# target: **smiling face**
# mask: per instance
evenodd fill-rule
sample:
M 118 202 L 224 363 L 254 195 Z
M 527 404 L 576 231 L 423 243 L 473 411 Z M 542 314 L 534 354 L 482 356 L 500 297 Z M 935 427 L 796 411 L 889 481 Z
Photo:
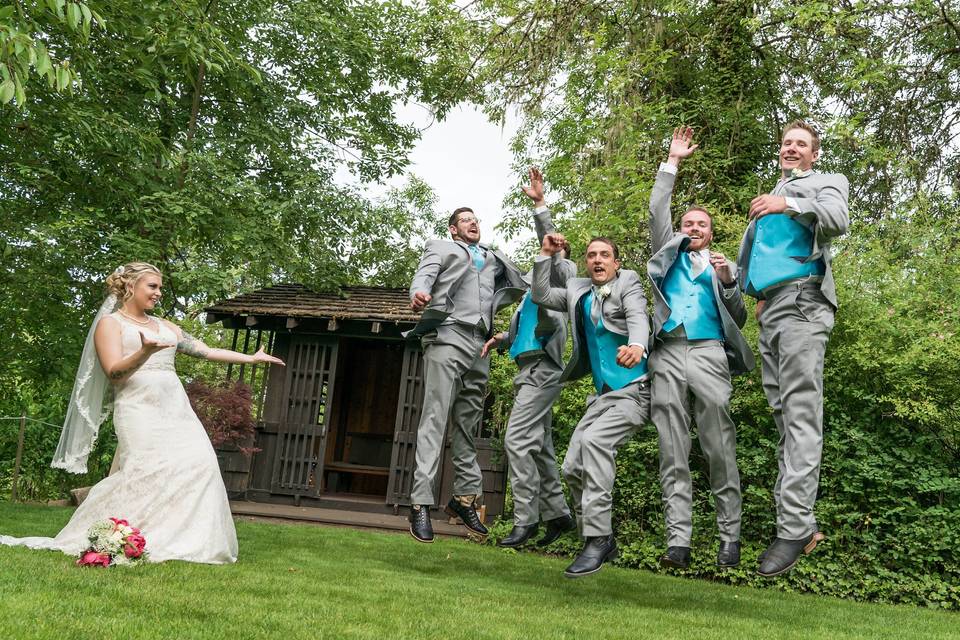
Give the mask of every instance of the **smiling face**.
M 153 273 L 146 273 L 139 278 L 133 286 L 132 294 L 127 303 L 138 310 L 148 311 L 154 309 L 159 302 L 162 296 L 162 277 Z
M 480 238 L 480 232 L 478 220 L 472 211 L 463 211 L 457 215 L 455 223 L 449 225 L 449 232 L 454 239 L 463 241 L 468 244 L 475 244 L 479 242 Z
M 700 209 L 691 209 L 681 217 L 680 232 L 689 236 L 691 240 L 687 250 L 698 251 L 709 247 L 712 240 L 712 221 L 708 213 Z
M 792 128 L 785 132 L 782 140 L 779 154 L 780 166 L 784 176 L 788 176 L 793 169 L 798 169 L 808 172 L 819 157 L 819 150 L 811 133 L 803 128 Z
M 616 257 L 616 252 L 613 246 L 604 240 L 594 240 L 588 246 L 586 254 L 586 264 L 588 273 L 594 285 L 602 285 L 615 278 L 620 267 L 620 261 Z

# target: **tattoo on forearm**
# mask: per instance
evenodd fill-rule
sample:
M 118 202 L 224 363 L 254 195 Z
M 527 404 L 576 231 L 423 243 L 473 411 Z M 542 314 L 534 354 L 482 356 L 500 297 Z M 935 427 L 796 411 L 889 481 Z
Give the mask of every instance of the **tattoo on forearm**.
M 109 377 L 113 380 L 119 380 L 121 379 L 136 369 L 138 367 L 128 367 L 121 370 L 117 370 L 110 373 Z
M 177 343 L 177 351 L 195 357 L 204 358 L 208 356 L 210 350 L 207 346 L 184 331 L 182 339 Z

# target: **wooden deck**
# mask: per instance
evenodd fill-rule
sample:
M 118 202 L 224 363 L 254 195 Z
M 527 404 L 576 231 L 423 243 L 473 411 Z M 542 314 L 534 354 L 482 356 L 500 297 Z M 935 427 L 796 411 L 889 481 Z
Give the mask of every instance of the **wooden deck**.
M 234 500 L 229 503 L 234 516 L 307 522 L 325 525 L 342 526 L 405 532 L 409 530 L 409 523 L 406 514 L 398 515 L 312 507 L 298 507 L 291 505 L 286 505 Z M 432 518 L 434 532 L 438 535 L 456 537 L 467 537 L 466 530 L 463 526 L 450 524 L 447 517 L 438 509 L 434 516 L 444 516 Z

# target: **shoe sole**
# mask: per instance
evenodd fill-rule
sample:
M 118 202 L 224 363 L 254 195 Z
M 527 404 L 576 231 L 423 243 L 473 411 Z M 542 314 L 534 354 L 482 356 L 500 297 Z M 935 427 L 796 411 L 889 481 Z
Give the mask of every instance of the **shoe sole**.
M 565 570 L 564 575 L 567 578 L 574 579 L 584 577 L 595 574 L 601 570 L 606 562 L 616 560 L 619 555 L 619 549 L 615 549 L 610 553 L 608 553 L 601 564 L 595 569 L 588 572 L 576 573 L 570 573 Z
M 518 543 L 505 544 L 501 541 L 497 542 L 496 546 L 500 548 L 504 548 L 515 549 L 520 548 L 529 543 L 530 541 L 529 539 Z
M 803 547 L 802 551 L 804 555 L 808 555 L 816 548 L 817 544 L 826 537 L 820 532 L 816 532 L 809 543 Z M 770 573 L 761 573 L 758 568 L 757 574 L 766 578 L 776 577 L 785 574 L 795 567 L 801 557 L 799 555 L 790 565 L 776 572 Z
M 685 564 L 676 563 L 668 560 L 661 559 L 660 564 L 661 568 L 685 569 L 689 568 L 689 563 Z
M 729 569 L 738 567 L 740 564 L 739 560 L 737 563 L 725 564 L 717 563 L 716 566 L 721 569 Z

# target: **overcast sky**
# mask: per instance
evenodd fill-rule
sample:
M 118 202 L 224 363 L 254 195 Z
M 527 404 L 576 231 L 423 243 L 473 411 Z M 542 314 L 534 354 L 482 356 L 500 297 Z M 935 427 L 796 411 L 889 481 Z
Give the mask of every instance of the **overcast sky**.
M 480 220 L 481 236 L 484 242 L 496 241 L 499 246 L 511 250 L 520 245 L 525 238 L 514 238 L 508 243 L 493 230 L 500 217 L 503 199 L 511 189 L 515 188 L 517 177 L 510 174 L 511 159 L 510 142 L 519 125 L 516 117 L 509 117 L 503 127 L 490 122 L 477 108 L 467 105 L 451 111 L 443 122 L 434 122 L 429 112 L 421 106 L 409 105 L 398 109 L 398 117 L 403 121 L 412 123 L 422 130 L 422 137 L 411 154 L 408 172 L 415 174 L 433 188 L 437 197 L 437 209 L 442 213 L 450 213 L 459 206 L 472 207 Z M 399 176 L 387 185 L 369 188 L 370 195 L 378 195 L 391 186 L 401 186 L 405 181 L 407 176 Z

